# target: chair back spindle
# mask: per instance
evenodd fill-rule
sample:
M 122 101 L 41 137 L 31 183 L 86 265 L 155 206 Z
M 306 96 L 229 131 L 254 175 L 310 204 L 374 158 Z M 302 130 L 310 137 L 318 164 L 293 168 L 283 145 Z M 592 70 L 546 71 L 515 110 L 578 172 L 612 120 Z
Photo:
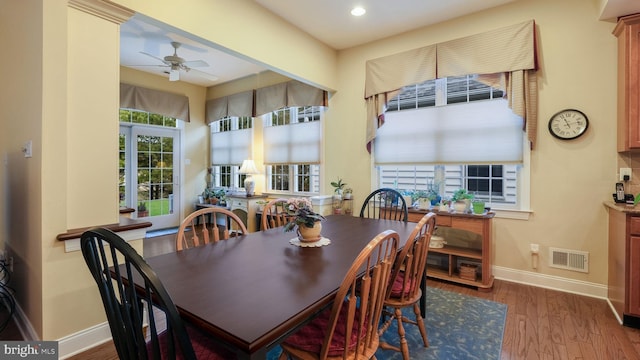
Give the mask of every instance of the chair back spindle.
M 208 207 L 194 211 L 181 222 L 176 239 L 176 250 L 179 251 L 191 247 L 199 246 L 228 239 L 231 237 L 241 235 L 248 233 L 246 226 L 236 214 L 222 207 Z
M 365 199 L 360 212 L 360 217 L 369 218 L 383 219 L 404 221 L 408 222 L 408 207 L 402 195 L 396 190 L 388 188 L 382 188 L 374 191 Z

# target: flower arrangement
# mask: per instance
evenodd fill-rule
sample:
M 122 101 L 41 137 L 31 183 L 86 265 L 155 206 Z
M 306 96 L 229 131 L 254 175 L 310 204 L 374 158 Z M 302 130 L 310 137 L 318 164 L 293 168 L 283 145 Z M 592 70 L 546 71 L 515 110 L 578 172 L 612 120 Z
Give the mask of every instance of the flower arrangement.
M 306 198 L 290 198 L 286 204 L 287 213 L 292 216 L 291 221 L 284 226 L 284 231 L 292 231 L 297 226 L 304 226 L 309 228 L 313 228 L 315 223 L 324 219 L 326 219 L 323 216 L 314 212 L 311 201 Z

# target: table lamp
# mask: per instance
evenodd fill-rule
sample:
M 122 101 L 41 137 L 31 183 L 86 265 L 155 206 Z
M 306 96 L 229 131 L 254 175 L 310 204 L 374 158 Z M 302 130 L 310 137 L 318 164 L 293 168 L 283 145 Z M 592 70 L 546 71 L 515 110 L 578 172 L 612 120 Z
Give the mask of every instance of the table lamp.
M 257 174 L 259 173 L 257 169 L 253 160 L 244 160 L 241 167 L 239 171 L 240 174 L 246 174 L 246 177 L 244 181 L 244 186 L 246 190 L 246 197 L 250 197 L 254 195 L 255 183 L 252 177 L 252 174 Z

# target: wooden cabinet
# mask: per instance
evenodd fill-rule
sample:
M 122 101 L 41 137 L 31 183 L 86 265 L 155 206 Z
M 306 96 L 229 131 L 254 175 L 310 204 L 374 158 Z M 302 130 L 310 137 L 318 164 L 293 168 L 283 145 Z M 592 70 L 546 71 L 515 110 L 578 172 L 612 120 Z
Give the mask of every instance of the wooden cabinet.
M 629 213 L 611 208 L 609 212 L 609 231 L 608 288 L 607 297 L 618 317 L 627 326 L 640 327 L 640 213 Z
M 250 197 L 243 195 L 230 195 L 228 199 L 230 210 L 240 217 L 240 218 L 245 224 L 249 232 L 255 232 L 260 230 L 260 225 L 257 220 L 257 211 L 259 206 L 258 201 L 265 201 L 267 197 L 266 195 L 258 195 Z
M 640 14 L 621 17 L 613 32 L 618 40 L 618 61 L 617 66 L 618 76 L 617 95 L 618 93 L 617 114 L 617 148 L 618 152 L 627 151 L 631 149 L 640 149 Z
M 489 290 L 493 287 L 494 278 L 492 274 L 490 259 L 492 228 L 492 220 L 495 214 L 491 213 L 483 215 L 460 214 L 445 212 L 437 212 L 436 223 L 439 233 L 446 233 L 440 229 L 454 229 L 467 231 L 474 235 L 469 237 L 471 239 L 467 245 L 462 242 L 456 242 L 444 235 L 444 240 L 448 243 L 442 248 L 429 248 L 427 276 L 477 287 L 480 290 Z M 460 277 L 460 264 L 478 264 L 478 276 L 475 280 Z M 409 221 L 418 222 L 426 212 L 417 210 L 409 210 Z

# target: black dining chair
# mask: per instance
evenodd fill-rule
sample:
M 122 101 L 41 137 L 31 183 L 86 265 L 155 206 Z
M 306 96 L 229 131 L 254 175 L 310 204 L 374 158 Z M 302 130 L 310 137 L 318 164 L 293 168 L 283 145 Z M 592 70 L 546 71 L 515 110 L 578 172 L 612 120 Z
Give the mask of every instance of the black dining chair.
M 381 188 L 374 191 L 365 199 L 360 212 L 360 217 L 382 219 L 397 220 L 407 222 L 408 220 L 408 208 L 403 196 L 396 190 L 389 188 Z
M 195 359 L 200 358 L 225 360 L 235 358 L 233 354 L 212 341 L 214 340 L 190 325 L 183 322 L 175 305 L 157 275 L 142 257 L 122 238 L 108 229 L 96 228 L 84 232 L 81 237 L 81 248 L 84 259 L 99 289 L 115 346 L 120 359 Z M 135 279 L 136 284 L 130 279 Z

